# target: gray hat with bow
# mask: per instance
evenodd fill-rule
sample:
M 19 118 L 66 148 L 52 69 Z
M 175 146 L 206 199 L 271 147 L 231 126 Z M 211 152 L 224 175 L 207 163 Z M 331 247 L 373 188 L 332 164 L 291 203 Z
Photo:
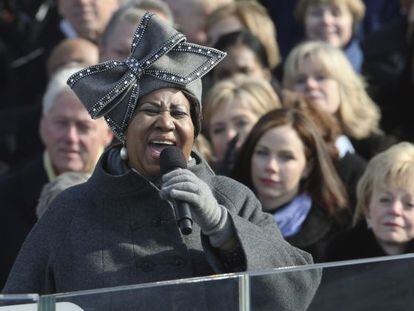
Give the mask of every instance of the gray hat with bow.
M 109 61 L 88 67 L 74 74 L 69 78 L 67 83 L 77 95 L 93 119 L 103 116 L 118 139 L 124 142 L 126 130 L 135 110 L 138 100 L 143 96 L 153 91 L 164 88 L 176 88 L 181 89 L 195 106 L 196 115 L 191 116 L 198 135 L 201 127 L 201 100 L 202 86 L 200 78 L 213 68 L 226 54 L 218 50 L 186 42 L 186 37 L 175 29 L 163 22 L 154 13 L 146 13 L 140 22 L 133 38 L 131 49 L 131 55 L 124 61 Z

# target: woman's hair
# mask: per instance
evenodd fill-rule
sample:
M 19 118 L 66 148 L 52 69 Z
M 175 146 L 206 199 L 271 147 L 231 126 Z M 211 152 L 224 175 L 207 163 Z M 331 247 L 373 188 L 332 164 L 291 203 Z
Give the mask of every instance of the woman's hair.
M 214 85 L 209 91 L 203 106 L 203 125 L 204 133 L 208 136 L 211 118 L 221 105 L 232 102 L 236 99 L 239 99 L 244 104 L 245 108 L 256 114 L 260 117 L 267 112 L 274 109 L 280 108 L 281 104 L 279 98 L 273 88 L 268 81 L 240 74 L 221 81 Z
M 47 113 L 55 103 L 56 97 L 60 95 L 63 91 L 67 91 L 72 92 L 71 88 L 68 86 L 67 81 L 71 75 L 83 69 L 83 67 L 78 64 L 69 64 L 66 66 L 61 68 L 54 73 L 49 80 L 44 94 L 42 100 L 42 110 L 43 114 Z
M 221 6 L 215 10 L 208 16 L 206 24 L 208 29 L 218 21 L 229 16 L 236 16 L 244 26 L 261 41 L 267 52 L 268 62 L 272 70 L 280 63 L 280 54 L 276 39 L 276 31 L 274 23 L 268 14 L 266 8 L 257 2 L 253 1 L 240 0 L 242 1 L 237 1 Z
M 213 165 L 214 161 L 213 159 L 214 159 L 212 147 L 210 143 L 203 134 L 200 134 L 195 138 L 194 143 L 194 149 L 200 153 L 207 162 L 209 165 Z
M 294 14 L 298 21 L 303 23 L 307 11 L 310 6 L 315 5 L 331 3 L 333 4 L 344 5 L 348 9 L 352 16 L 353 20 L 353 32 L 355 33 L 357 29 L 358 24 L 363 18 L 365 14 L 365 6 L 362 0 L 299 0 L 294 10 Z
M 354 219 L 354 225 L 367 214 L 370 201 L 372 197 L 373 191 L 379 187 L 385 188 L 394 187 L 408 187 L 412 188 L 414 185 L 414 144 L 406 142 L 401 142 L 378 154 L 369 161 L 364 173 L 360 179 L 357 186 L 357 204 Z
M 330 155 L 335 164 L 339 159 L 339 154 L 338 150 L 336 146 L 336 141 L 338 137 L 341 133 L 340 127 L 337 121 L 333 115 L 319 108 L 315 105 L 312 105 L 309 103 L 302 97 L 297 94 L 287 90 L 283 92 L 282 103 L 284 107 L 291 108 L 295 108 L 301 111 L 309 117 L 317 127 L 328 149 Z
M 357 75 L 346 57 L 341 50 L 322 42 L 307 42 L 300 44 L 291 51 L 286 60 L 284 71 L 283 86 L 292 91 L 301 66 L 306 60 L 310 60 L 317 67 L 330 78 L 336 81 L 339 87 L 340 104 L 337 115 L 338 121 L 344 134 L 357 139 L 366 138 L 371 134 L 379 131 L 380 110 L 374 102 L 370 98 L 365 89 L 365 85 L 361 77 Z
M 265 68 L 270 68 L 265 48 L 259 39 L 248 30 L 241 31 L 226 34 L 220 37 L 214 46 L 217 49 L 224 51 L 228 51 L 231 47 L 240 45 L 248 48 L 253 51 L 257 58 L 260 64 Z
M 310 173 L 300 186 L 300 191 L 308 194 L 314 202 L 325 208 L 329 215 L 340 218 L 339 213 L 348 208 L 346 193 L 340 179 L 337 174 L 324 142 L 316 126 L 304 113 L 297 109 L 293 108 L 284 108 L 270 111 L 260 119 L 253 128 L 242 146 L 239 156 L 234 167 L 234 172 L 232 177 L 254 190 L 251 173 L 251 162 L 256 145 L 265 133 L 274 128 L 286 125 L 290 125 L 296 132 L 304 146 L 307 164 L 311 166 Z

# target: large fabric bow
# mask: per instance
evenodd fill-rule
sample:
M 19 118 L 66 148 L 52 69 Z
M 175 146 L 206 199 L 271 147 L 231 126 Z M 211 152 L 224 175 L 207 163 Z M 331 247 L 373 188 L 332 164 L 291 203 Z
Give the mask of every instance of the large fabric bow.
M 186 37 L 175 29 L 161 21 L 155 14 L 147 12 L 142 18 L 134 35 L 131 48 L 131 55 L 124 61 L 109 61 L 85 68 L 71 76 L 68 80 L 68 84 L 74 91 L 94 119 L 103 116 L 112 130 L 119 140 L 125 141 L 125 133 L 136 106 L 139 98 L 155 90 L 166 87 L 178 88 L 189 91 L 201 104 L 201 83 L 200 78 L 213 68 L 226 54 L 218 50 L 186 42 Z

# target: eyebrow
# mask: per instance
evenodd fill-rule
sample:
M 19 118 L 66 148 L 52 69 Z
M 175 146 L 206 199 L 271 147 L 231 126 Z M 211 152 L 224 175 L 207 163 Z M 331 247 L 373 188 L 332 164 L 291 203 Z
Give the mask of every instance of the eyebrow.
M 260 148 L 269 150 L 269 147 L 265 145 L 258 143 L 255 148 Z
M 148 104 L 149 104 L 157 106 L 166 106 L 167 104 L 163 102 L 147 101 L 143 102 L 142 101 L 141 105 Z M 186 103 L 179 103 L 173 102 L 168 104 L 170 105 L 168 106 L 188 106 L 184 104 Z
M 211 127 L 215 126 L 219 126 L 220 124 L 220 126 L 225 125 L 228 123 L 224 121 L 218 121 L 216 122 L 212 122 Z
M 166 104 L 162 102 L 157 102 L 145 101 L 139 105 L 138 109 L 146 105 L 150 105 L 154 107 L 159 108 L 161 109 L 162 107 L 169 108 L 170 111 L 179 109 L 186 112 L 187 113 L 191 113 L 191 107 L 188 106 L 183 103 L 170 103 L 169 106 Z

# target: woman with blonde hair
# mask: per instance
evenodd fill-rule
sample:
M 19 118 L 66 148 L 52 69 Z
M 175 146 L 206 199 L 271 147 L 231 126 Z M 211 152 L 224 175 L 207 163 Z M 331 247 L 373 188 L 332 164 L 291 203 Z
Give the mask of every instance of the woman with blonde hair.
M 359 25 L 365 14 L 365 6 L 362 0 L 299 0 L 296 6 L 294 13 L 299 22 L 303 24 L 305 39 L 313 41 L 322 41 L 342 50 L 356 71 L 360 72 L 363 60 L 362 50 L 356 37 L 356 33 Z
M 280 63 L 280 57 L 279 48 L 276 39 L 277 35 L 275 26 L 265 7 L 255 1 L 249 1 L 243 0 L 241 1 L 236 1 L 220 7 L 215 10 L 208 16 L 206 26 L 209 39 L 209 44 L 213 46 L 217 42 L 219 37 L 226 34 L 246 29 L 248 30 L 260 40 L 266 50 L 269 64 L 272 70 Z
M 394 143 L 394 139 L 383 134 L 379 127 L 380 115 L 379 109 L 366 92 L 363 80 L 356 74 L 351 65 L 341 50 L 322 42 L 307 42 L 299 45 L 291 51 L 287 58 L 284 68 L 283 86 L 287 89 L 302 95 L 307 101 L 332 114 L 337 118 L 343 134 L 337 142 L 340 153 L 352 152 L 356 151 L 368 160 L 375 154 L 385 149 Z
M 354 219 L 354 228 L 338 237 L 329 248 L 328 260 L 342 260 L 401 254 L 414 251 L 414 145 L 407 142 L 401 142 L 372 158 L 358 184 L 357 191 L 357 208 Z
M 212 143 L 216 164 L 216 169 L 221 173 L 226 174 L 231 168 L 235 153 L 243 143 L 250 130 L 261 116 L 273 109 L 281 108 L 281 104 L 279 98 L 270 84 L 266 80 L 255 78 L 240 74 L 228 79 L 222 81 L 218 83 L 208 92 L 204 108 L 204 129 L 207 136 Z

